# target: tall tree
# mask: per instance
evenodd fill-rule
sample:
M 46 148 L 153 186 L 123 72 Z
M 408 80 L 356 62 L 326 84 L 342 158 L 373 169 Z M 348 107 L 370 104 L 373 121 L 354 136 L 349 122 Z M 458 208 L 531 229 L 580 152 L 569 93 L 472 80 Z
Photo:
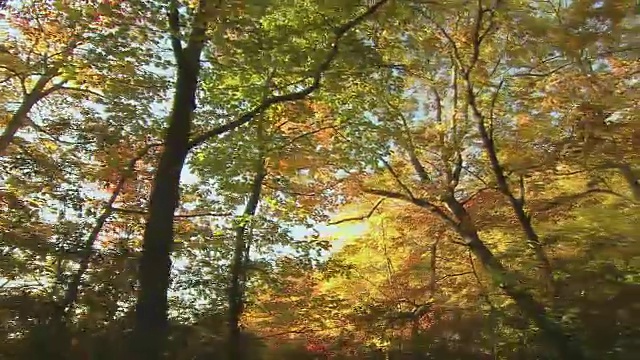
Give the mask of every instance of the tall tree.
M 139 269 L 140 288 L 136 310 L 137 320 L 134 335 L 134 356 L 149 359 L 158 359 L 162 357 L 167 334 L 167 292 L 169 285 L 173 236 L 173 222 L 174 212 L 179 202 L 180 175 L 190 149 L 211 138 L 237 128 L 249 122 L 275 104 L 303 99 L 320 87 L 323 76 L 339 53 L 340 44 L 349 32 L 386 3 L 381 1 L 375 3 L 365 11 L 334 29 L 329 43 L 320 58 L 308 69 L 310 76 L 304 78 L 303 82 L 310 83 L 300 90 L 278 95 L 270 94 L 251 109 L 232 121 L 191 138 L 191 130 L 196 101 L 196 95 L 201 69 L 201 56 L 206 43 L 207 29 L 214 15 L 223 19 L 230 16 L 223 12 L 227 9 L 210 2 L 202 0 L 192 10 L 193 15 L 190 21 L 190 28 L 183 45 L 179 6 L 177 0 L 171 3 L 168 10 L 168 19 L 172 46 L 176 63 L 176 84 L 172 107 L 164 140 L 164 146 L 154 179 L 149 202 L 149 214 L 144 234 L 142 255 Z M 245 11 L 251 10 L 246 6 Z

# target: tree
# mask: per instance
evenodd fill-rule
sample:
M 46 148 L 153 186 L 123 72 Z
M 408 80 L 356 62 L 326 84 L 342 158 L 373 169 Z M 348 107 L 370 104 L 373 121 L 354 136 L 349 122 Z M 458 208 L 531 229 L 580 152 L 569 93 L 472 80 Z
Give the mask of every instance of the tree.
M 278 95 L 270 94 L 261 100 L 251 109 L 241 115 L 235 120 L 210 130 L 191 139 L 191 130 L 196 101 L 196 92 L 201 69 L 200 59 L 205 45 L 206 32 L 210 19 L 210 12 L 221 11 L 216 6 L 205 1 L 200 1 L 194 9 L 185 47 L 181 38 L 180 15 L 177 2 L 173 2 L 168 10 L 169 26 L 172 46 L 177 68 L 176 88 L 168 126 L 164 139 L 164 146 L 155 176 L 149 202 L 149 215 L 145 229 L 139 274 L 140 288 L 137 305 L 137 318 L 135 336 L 136 355 L 151 359 L 160 358 L 167 329 L 167 290 L 169 286 L 170 260 L 173 238 L 173 215 L 179 201 L 179 187 L 181 171 L 190 149 L 213 137 L 237 128 L 249 122 L 275 104 L 303 99 L 319 88 L 324 74 L 338 54 L 340 43 L 352 29 L 383 5 L 386 1 L 377 2 L 364 12 L 334 29 L 331 41 L 321 58 L 309 70 L 312 75 L 303 78 L 311 82 L 300 90 Z M 257 11 L 246 7 L 244 11 Z

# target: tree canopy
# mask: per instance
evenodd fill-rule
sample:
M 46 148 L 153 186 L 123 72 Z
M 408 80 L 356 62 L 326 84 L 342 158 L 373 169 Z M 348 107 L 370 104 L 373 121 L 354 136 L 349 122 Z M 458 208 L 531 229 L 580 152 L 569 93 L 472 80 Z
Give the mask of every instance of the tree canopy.
M 0 228 L 0 357 L 4 359 L 186 359 L 382 359 L 591 359 L 632 360 L 640 350 L 640 44 L 637 0 L 402 0 L 266 0 L 226 1 L 204 0 L 0 0 Z

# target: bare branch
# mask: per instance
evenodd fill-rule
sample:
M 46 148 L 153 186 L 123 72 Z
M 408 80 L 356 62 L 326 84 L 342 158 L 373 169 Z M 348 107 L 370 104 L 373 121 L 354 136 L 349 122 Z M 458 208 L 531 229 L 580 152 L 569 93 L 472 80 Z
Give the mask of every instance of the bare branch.
M 0 289 L 4 288 L 7 285 L 13 280 L 11 279 L 7 279 L 6 281 L 1 284 L 0 285 Z
M 448 274 L 443 276 L 436 280 L 436 282 L 440 282 L 448 278 L 462 276 L 466 275 L 473 274 L 473 271 L 465 271 L 467 272 L 463 272 L 454 274 Z
M 59 89 L 61 90 L 65 90 L 77 92 L 80 92 L 88 94 L 93 95 L 99 98 L 102 98 L 106 97 L 102 94 L 90 89 L 86 89 L 74 87 L 60 86 Z
M 301 139 L 306 137 L 312 135 L 316 134 L 325 130 L 332 129 L 341 128 L 347 126 L 345 125 L 347 124 L 336 127 L 335 125 L 331 125 L 318 128 L 298 135 L 292 138 L 286 145 L 290 145 Z
M 520 196 L 518 200 L 519 200 L 521 204 L 524 204 L 525 202 L 525 186 L 524 175 L 520 175 L 519 178 L 519 186 Z
M 455 41 L 453 39 L 443 26 L 436 21 L 425 11 L 421 9 L 414 8 L 414 10 L 421 14 L 421 15 L 435 26 L 438 30 L 446 39 L 449 42 L 453 49 L 455 59 L 463 69 L 465 67 L 462 66 L 460 52 Z
M 456 228 L 458 227 L 458 223 L 447 214 L 446 211 L 436 205 L 425 199 L 416 198 L 412 198 L 406 195 L 395 192 L 385 190 L 375 189 L 364 189 L 363 191 L 366 193 L 385 197 L 398 200 L 401 200 L 412 203 L 420 207 L 425 209 L 439 217 L 448 224 Z
M 499 83 L 492 97 L 489 112 L 489 134 L 492 139 L 493 137 L 494 132 L 495 114 L 495 107 L 501 90 L 504 85 L 505 81 L 503 78 Z
M 288 189 L 284 189 L 270 184 L 266 182 L 262 185 L 275 191 L 278 191 L 292 195 L 298 196 L 311 197 L 321 196 L 322 192 L 327 190 L 332 189 L 339 184 L 343 183 L 347 178 L 343 178 L 341 179 L 337 179 L 327 184 L 327 185 L 312 192 L 303 192 L 295 191 Z
M 561 70 L 574 64 L 574 62 L 570 62 L 559 66 L 556 68 L 546 72 L 542 73 L 529 72 L 525 73 L 517 73 L 510 76 L 512 77 L 546 77 L 551 75 Z
M 164 145 L 160 143 L 153 143 L 145 146 L 131 159 L 119 178 L 113 191 L 110 197 L 103 207 L 102 213 L 97 219 L 80 252 L 80 260 L 79 267 L 74 274 L 67 288 L 63 297 L 57 307 L 60 316 L 64 318 L 77 299 L 82 279 L 89 266 L 93 252 L 93 247 L 98 238 L 99 234 L 114 210 L 113 206 L 123 189 L 126 182 L 130 176 L 130 174 L 135 168 L 136 163 L 146 156 L 152 148 Z
M 231 216 L 234 214 L 229 212 L 224 213 L 210 212 L 201 212 L 197 213 L 190 213 L 174 214 L 174 218 L 188 218 L 205 217 L 209 216 L 214 217 L 218 217 Z M 117 212 L 128 214 L 142 215 L 144 216 L 148 215 L 148 212 L 140 209 L 121 208 L 117 207 L 112 207 L 113 210 Z
M 491 187 L 489 183 L 478 173 L 474 170 L 473 170 L 468 166 L 464 166 L 464 164 L 463 163 L 462 169 L 469 174 L 475 178 L 487 187 Z
M 93 141 L 88 141 L 78 142 L 62 140 L 60 137 L 50 133 L 41 126 L 36 124 L 31 120 L 30 119 L 29 124 L 29 125 L 34 128 L 37 132 L 40 132 L 55 141 L 62 144 L 73 145 L 85 145 L 93 143 L 91 142 Z
M 412 192 L 401 180 L 399 176 L 387 161 L 383 159 L 380 160 L 384 163 L 384 164 L 387 170 L 391 173 L 395 180 L 398 185 L 408 194 L 411 199 L 415 198 Z
M 461 205 L 462 203 L 463 205 L 467 203 L 477 196 L 483 192 L 490 190 L 494 190 L 495 189 L 491 188 L 486 187 L 488 188 L 483 188 L 478 190 L 472 194 L 470 195 L 465 199 L 461 201 Z
M 386 102 L 389 107 L 395 112 L 402 122 L 404 128 L 406 133 L 407 141 L 407 151 L 410 158 L 411 163 L 421 181 L 426 182 L 430 181 L 428 174 L 423 166 L 417 156 L 415 145 L 411 134 L 411 130 L 408 124 L 407 119 L 399 108 L 387 100 Z M 436 96 L 438 96 L 438 106 L 440 106 L 439 100 L 439 96 L 436 91 Z
M 386 198 L 380 198 L 366 215 L 354 217 L 351 217 L 339 220 L 333 222 L 329 222 L 328 225 L 336 225 L 347 222 L 358 221 L 369 219 L 385 199 Z

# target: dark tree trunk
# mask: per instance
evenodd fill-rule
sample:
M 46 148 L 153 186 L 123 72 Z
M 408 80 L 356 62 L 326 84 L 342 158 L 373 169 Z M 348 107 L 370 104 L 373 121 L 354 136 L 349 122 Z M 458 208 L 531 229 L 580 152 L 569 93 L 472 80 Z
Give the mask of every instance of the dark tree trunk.
M 164 146 L 154 178 L 149 204 L 147 221 L 143 237 L 143 247 L 139 265 L 139 291 L 136 306 L 136 320 L 133 339 L 133 358 L 143 360 L 156 360 L 162 358 L 165 348 L 168 331 L 167 309 L 168 311 L 167 294 L 170 282 L 171 256 L 174 231 L 173 226 L 174 212 L 179 203 L 179 189 L 181 172 L 189 150 L 189 139 L 200 66 L 199 61 L 202 46 L 201 42 L 199 45 L 189 46 L 181 52 L 178 62 L 176 89 L 171 113 L 169 119 L 169 126 L 166 132 Z
M 195 102 L 195 97 L 200 69 L 200 56 L 204 45 L 207 22 L 207 6 L 214 7 L 216 2 L 199 1 L 199 7 L 191 25 L 192 29 L 185 48 L 182 48 L 180 21 L 177 1 L 173 0 L 169 5 L 169 27 L 171 31 L 171 43 L 177 63 L 177 73 L 176 90 L 169 120 L 169 126 L 165 135 L 164 148 L 154 178 L 149 204 L 147 221 L 143 237 L 143 249 L 139 267 L 139 291 L 136 306 L 136 322 L 134 330 L 131 358 L 138 360 L 157 360 L 163 358 L 168 332 L 167 299 L 170 277 L 174 211 L 178 205 L 180 174 L 190 149 L 212 137 L 234 129 L 247 123 L 274 104 L 303 99 L 320 87 L 323 74 L 328 69 L 338 53 L 340 41 L 346 33 L 359 24 L 385 4 L 389 0 L 379 0 L 360 15 L 344 24 L 335 30 L 333 43 L 325 59 L 318 66 L 312 77 L 313 84 L 297 92 L 267 98 L 259 105 L 236 120 L 207 132 L 190 140 L 190 131 Z
M 231 266 L 231 278 L 228 297 L 228 360 L 244 360 L 245 356 L 240 325 L 240 321 L 244 308 L 244 287 L 246 276 L 246 265 L 249 248 L 247 240 L 247 223 L 250 217 L 254 216 L 260 199 L 263 181 L 266 175 L 266 170 L 262 159 L 253 181 L 251 193 L 243 213 L 244 217 L 235 229 L 235 243 L 234 254 Z

